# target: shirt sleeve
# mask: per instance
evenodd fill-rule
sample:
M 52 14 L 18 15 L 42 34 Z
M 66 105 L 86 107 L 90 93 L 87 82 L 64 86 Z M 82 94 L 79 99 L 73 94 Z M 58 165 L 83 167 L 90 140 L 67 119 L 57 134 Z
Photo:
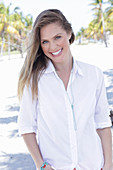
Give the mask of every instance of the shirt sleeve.
M 18 128 L 19 136 L 23 135 L 21 134 L 32 133 L 37 133 L 37 100 L 32 100 L 32 94 L 30 86 L 28 89 L 25 85 L 25 87 L 23 93 L 22 100 L 21 98 L 20 105 L 20 109 L 18 117 Z
M 96 94 L 96 102 L 95 115 L 95 119 L 96 129 L 99 129 L 109 127 L 111 126 L 111 120 L 109 115 L 110 113 L 109 107 L 107 99 L 105 84 L 104 80 L 104 76 L 103 72 L 99 69 L 97 68 L 96 72 L 97 74 L 97 81 L 98 79 Z

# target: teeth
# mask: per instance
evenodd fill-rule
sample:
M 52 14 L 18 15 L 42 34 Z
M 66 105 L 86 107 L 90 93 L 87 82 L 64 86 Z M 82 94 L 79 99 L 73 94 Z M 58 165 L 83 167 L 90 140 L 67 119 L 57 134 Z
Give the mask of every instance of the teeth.
M 61 52 L 61 48 L 59 51 L 52 53 L 53 55 L 57 55 Z

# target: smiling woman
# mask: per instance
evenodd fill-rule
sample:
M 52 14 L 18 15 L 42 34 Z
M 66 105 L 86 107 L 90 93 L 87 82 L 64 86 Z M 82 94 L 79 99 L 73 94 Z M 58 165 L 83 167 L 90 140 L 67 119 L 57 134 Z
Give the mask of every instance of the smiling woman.
M 36 19 L 29 41 L 29 45 L 27 55 L 19 77 L 18 89 L 18 93 L 20 100 L 20 110 L 18 120 L 19 134 L 23 136 L 25 142 L 30 152 L 38 170 L 80 170 L 112 170 L 112 152 L 111 129 L 110 131 L 111 122 L 109 116 L 109 111 L 104 82 L 104 77 L 102 71 L 97 67 L 75 60 L 71 53 L 70 46 L 74 41 L 75 37 L 70 23 L 66 19 L 62 12 L 56 9 L 49 9 L 40 13 Z M 37 129 L 38 131 L 38 142 L 36 139 Z
M 33 28 L 32 33 L 29 39 L 28 51 L 25 63 L 26 63 L 27 67 L 24 65 L 21 71 L 18 89 L 19 98 L 22 95 L 25 84 L 29 85 L 32 76 L 32 98 L 37 97 L 38 91 L 36 84 L 37 84 L 37 77 L 40 77 L 41 72 L 47 68 L 48 62 L 48 58 L 52 59 L 55 55 L 53 54 L 59 51 L 57 50 L 61 50 L 59 54 L 64 53 L 67 55 L 71 56 L 71 60 L 72 60 L 72 56 L 70 50 L 69 45 L 73 43 L 75 38 L 71 25 L 67 20 L 64 15 L 61 14 L 59 10 L 46 10 L 39 15 L 36 19 Z M 63 60 L 64 55 L 58 59 L 54 58 L 55 61 Z M 24 76 L 26 75 L 24 74 L 25 70 L 29 73 L 28 77 Z M 72 61 L 70 61 L 70 65 L 69 69 L 71 69 Z M 46 11 L 48 14 L 48 16 L 46 16 Z M 63 67 L 68 68 L 66 65 Z M 58 41 L 60 43 L 60 47 L 58 43 Z M 52 32 L 49 31 L 52 29 Z M 68 78 L 69 80 L 69 76 L 68 74 Z M 67 59 L 69 58 L 68 56 Z

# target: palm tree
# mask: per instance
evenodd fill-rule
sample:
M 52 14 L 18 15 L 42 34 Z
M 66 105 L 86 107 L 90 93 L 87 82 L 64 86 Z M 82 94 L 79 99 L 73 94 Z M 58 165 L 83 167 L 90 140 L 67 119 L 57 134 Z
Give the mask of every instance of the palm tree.
M 76 36 L 76 40 L 80 41 L 77 43 L 81 44 L 84 39 L 85 37 L 86 39 L 86 29 L 82 27 L 81 27 L 79 32 L 77 32 Z
M 76 34 L 76 40 L 78 40 L 78 44 L 81 44 L 81 32 L 79 30 Z
M 9 39 L 8 37 L 9 41 L 10 39 L 10 34 L 15 35 L 19 36 L 17 35 L 19 35 L 18 32 L 11 24 L 10 9 L 11 4 L 8 5 L 8 7 L 4 7 L 6 6 L 2 3 L 0 5 L 0 28 L 1 42 L 2 40 L 1 47 L 1 56 L 3 52 L 3 48 L 5 41 L 5 34 L 8 34 Z M 8 46 L 10 44 L 8 41 Z
M 107 21 L 107 28 L 111 35 L 112 33 L 113 35 L 113 0 L 108 0 L 108 5 L 110 6 L 105 9 Z
M 98 24 L 96 24 L 97 22 L 95 19 L 93 20 L 89 23 L 87 30 L 86 28 L 86 33 L 87 39 L 91 40 L 92 39 L 96 42 L 98 39 Z
M 0 5 L 0 21 L 1 27 L 0 32 L 2 44 L 1 42 L 1 55 L 2 55 L 4 43 L 4 38 L 5 30 L 7 25 L 8 19 L 9 10 L 10 4 L 6 9 L 5 6 L 2 2 Z
M 20 48 L 19 49 L 20 52 L 22 57 L 23 57 L 23 45 L 24 39 L 25 39 L 27 34 L 28 34 L 32 27 L 33 19 L 32 15 L 28 14 L 27 16 L 24 16 L 22 12 L 17 10 L 19 9 L 17 8 L 16 7 L 15 12 L 13 16 L 13 20 L 14 22 L 13 26 L 19 31 L 20 39 L 18 39 L 18 43 Z
M 22 12 L 17 12 L 13 14 L 12 14 L 11 18 L 12 16 L 12 25 L 17 31 L 18 29 L 19 36 L 17 37 L 15 37 L 17 41 L 17 46 L 19 51 L 20 51 L 22 58 L 23 56 L 23 44 L 22 46 L 23 37 L 25 37 L 24 31 L 25 27 L 25 25 L 23 21 L 23 17 L 24 19 Z
M 103 34 L 103 38 L 106 48 L 107 46 L 107 42 L 106 35 L 105 26 L 104 15 L 102 7 L 104 3 L 103 0 L 93 0 L 93 2 L 89 4 L 95 7 L 91 10 L 95 11 L 95 13 L 94 14 L 97 20 L 98 25 L 99 23 L 99 29 L 102 31 L 99 31 Z
M 8 50 L 10 53 L 10 41 L 13 41 L 11 42 L 11 46 L 12 46 L 19 50 L 21 54 L 22 57 L 23 55 L 23 43 L 26 37 L 26 36 L 30 31 L 32 27 L 33 19 L 33 18 L 30 14 L 26 16 L 24 16 L 22 12 L 21 12 L 19 7 L 14 8 L 13 12 L 11 14 L 10 9 L 10 7 L 11 3 L 7 8 L 2 2 L 0 5 L 0 34 L 1 56 L 3 52 L 3 47 L 6 42 L 8 45 Z M 7 39 L 8 43 L 6 41 Z
M 25 25 L 27 29 L 27 30 L 31 30 L 32 29 L 33 19 L 32 15 L 30 14 L 28 14 L 24 19 Z
M 108 4 L 111 5 L 107 8 L 106 8 L 105 12 L 106 12 L 108 17 L 109 17 L 113 16 L 113 0 L 108 0 Z

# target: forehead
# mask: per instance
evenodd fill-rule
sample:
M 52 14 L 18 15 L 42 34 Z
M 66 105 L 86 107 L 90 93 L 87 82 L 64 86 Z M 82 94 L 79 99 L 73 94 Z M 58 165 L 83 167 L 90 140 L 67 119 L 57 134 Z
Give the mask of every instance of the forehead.
M 62 33 L 66 33 L 66 32 L 59 23 L 53 23 L 49 24 L 41 28 L 40 33 L 41 38 L 45 38 L 52 37 L 58 34 Z

